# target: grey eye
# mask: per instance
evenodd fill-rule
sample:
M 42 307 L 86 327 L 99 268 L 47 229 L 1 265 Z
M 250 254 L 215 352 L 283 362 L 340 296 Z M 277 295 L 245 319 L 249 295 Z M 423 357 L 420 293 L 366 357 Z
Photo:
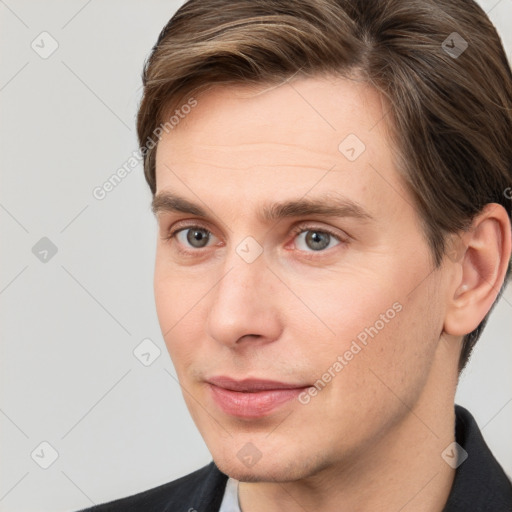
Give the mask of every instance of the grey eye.
M 181 231 L 176 235 L 178 236 L 185 232 L 187 233 L 186 238 L 187 243 L 191 246 L 195 248 L 201 248 L 206 246 L 209 240 L 210 236 L 209 231 L 205 229 L 201 228 L 186 228 Z
M 314 250 L 323 249 L 329 245 L 330 236 L 329 234 L 316 231 L 309 231 L 305 238 L 306 243 L 310 245 L 307 245 Z
M 317 252 L 333 246 L 339 243 L 339 239 L 335 236 L 328 232 L 315 229 L 304 229 L 297 237 L 298 246 L 299 250 L 312 251 Z M 305 248 L 301 247 L 302 244 Z

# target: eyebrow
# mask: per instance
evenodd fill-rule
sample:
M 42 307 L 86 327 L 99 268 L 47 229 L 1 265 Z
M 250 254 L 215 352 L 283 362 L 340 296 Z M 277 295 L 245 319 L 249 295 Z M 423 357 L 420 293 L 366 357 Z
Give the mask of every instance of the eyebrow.
M 312 215 L 327 217 L 351 217 L 365 221 L 371 221 L 376 219 L 359 204 L 345 197 L 335 197 L 331 194 L 327 193 L 318 197 L 284 201 L 264 204 L 262 208 L 257 214 L 259 221 L 269 223 L 285 218 Z M 153 214 L 157 216 L 162 213 L 181 212 L 205 218 L 209 217 L 208 213 L 200 206 L 186 199 L 168 191 L 163 191 L 154 196 L 151 206 Z

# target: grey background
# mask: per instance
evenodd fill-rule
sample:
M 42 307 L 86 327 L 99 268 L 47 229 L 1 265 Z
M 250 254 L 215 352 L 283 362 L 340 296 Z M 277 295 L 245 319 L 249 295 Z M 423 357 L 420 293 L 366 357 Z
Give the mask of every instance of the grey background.
M 104 200 L 95 199 L 91 191 L 105 182 L 138 149 L 134 122 L 140 94 L 142 64 L 162 27 L 181 3 L 172 1 L 70 0 L 0 0 L 1 67 L 0 72 L 0 155 L 1 162 L 0 217 L 2 256 L 0 268 L 1 360 L 0 413 L 0 512 L 70 511 L 145 490 L 176 478 L 209 463 L 210 456 L 186 409 L 157 323 L 152 287 L 156 226 L 149 207 L 151 197 L 139 164 Z M 508 289 L 495 311 L 459 386 L 457 402 L 469 408 L 483 429 L 486 440 L 508 474 L 512 476 L 512 343 L 512 289 Z M 501 33 L 510 59 L 512 44 L 512 0 L 481 1 Z M 147 337 L 162 353 L 147 367 L 133 355 L 133 350 Z M 46 236 L 58 249 L 43 262 L 31 251 Z M 41 52 L 51 49 L 52 40 L 42 33 L 46 30 L 59 46 L 46 60 L 30 46 L 34 40 Z M 59 456 L 46 470 L 39 465 L 50 462 L 51 450 L 40 443 L 47 441 Z

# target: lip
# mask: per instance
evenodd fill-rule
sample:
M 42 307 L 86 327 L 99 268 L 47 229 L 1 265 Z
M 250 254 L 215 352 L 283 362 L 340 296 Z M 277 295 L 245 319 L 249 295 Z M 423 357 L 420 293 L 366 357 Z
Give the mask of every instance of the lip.
M 257 418 L 267 415 L 295 398 L 311 385 L 286 383 L 278 381 L 251 378 L 238 380 L 223 376 L 207 379 L 213 400 L 226 414 L 242 418 Z
M 214 385 L 228 390 L 246 392 L 254 392 L 266 390 L 273 390 L 296 389 L 307 387 L 309 385 L 302 384 L 286 383 L 278 381 L 265 379 L 249 378 L 238 380 L 225 376 L 216 376 L 207 379 L 207 382 Z

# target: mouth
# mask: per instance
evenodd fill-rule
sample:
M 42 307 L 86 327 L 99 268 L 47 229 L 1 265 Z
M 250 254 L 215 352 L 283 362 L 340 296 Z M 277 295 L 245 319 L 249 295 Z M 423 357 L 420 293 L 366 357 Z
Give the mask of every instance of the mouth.
M 250 379 L 236 380 L 229 377 L 220 376 L 210 378 L 206 381 L 209 387 L 214 402 L 224 413 L 241 418 L 257 418 L 267 415 L 288 403 L 312 385 L 279 382 L 281 381 L 257 379 Z

